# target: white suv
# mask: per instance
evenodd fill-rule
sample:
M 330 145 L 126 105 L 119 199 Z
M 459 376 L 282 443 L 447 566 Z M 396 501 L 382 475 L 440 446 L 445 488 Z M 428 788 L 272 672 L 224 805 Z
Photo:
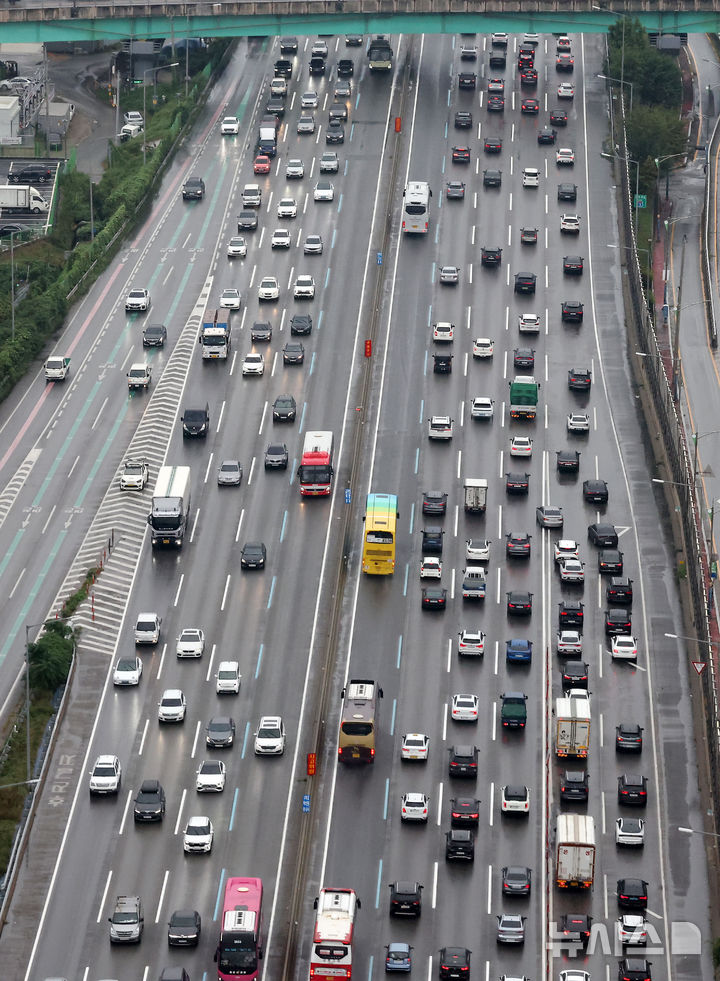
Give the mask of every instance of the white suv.
M 186 711 L 186 700 L 182 690 L 176 689 L 169 689 L 164 691 L 161 700 L 158 704 L 158 718 L 159 722 L 184 722 Z
M 256 755 L 281 755 L 285 748 L 285 729 L 281 716 L 263 716 L 260 720 L 258 730 L 255 734 L 254 751 Z
M 113 755 L 99 755 L 90 774 L 89 791 L 91 795 L 117 794 L 120 790 L 122 775 L 122 769 L 118 757 Z

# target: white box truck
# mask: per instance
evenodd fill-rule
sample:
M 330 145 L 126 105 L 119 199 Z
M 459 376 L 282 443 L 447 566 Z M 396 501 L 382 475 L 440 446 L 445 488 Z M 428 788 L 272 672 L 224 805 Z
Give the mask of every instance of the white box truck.
M 562 697 L 556 699 L 555 718 L 555 752 L 558 757 L 572 757 L 583 758 L 588 756 L 591 725 L 591 713 L 589 699 L 574 699 Z
M 22 211 L 36 213 L 46 213 L 49 208 L 49 204 L 36 188 L 26 185 L 0 185 L 0 210 L 7 213 Z
M 596 849 L 594 821 L 591 816 L 576 814 L 559 814 L 557 818 L 556 831 L 556 884 L 561 888 L 589 888 L 593 885 L 595 865 L 595 853 Z
M 189 520 L 191 498 L 190 487 L 190 468 L 186 466 L 164 466 L 160 468 L 152 499 L 151 511 L 147 519 L 151 529 L 152 547 L 167 546 L 181 547 Z
M 487 479 L 481 478 L 465 478 L 464 483 L 464 508 L 466 512 L 475 513 L 484 513 L 486 509 L 488 483 Z

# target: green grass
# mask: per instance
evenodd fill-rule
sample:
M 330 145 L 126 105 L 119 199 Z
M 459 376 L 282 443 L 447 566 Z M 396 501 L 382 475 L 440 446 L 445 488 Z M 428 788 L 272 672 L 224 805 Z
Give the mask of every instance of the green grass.
M 27 785 L 12 787 L 2 789 L 5 785 L 19 783 L 27 779 L 26 745 L 26 721 L 24 720 L 12 738 L 12 744 L 8 757 L 0 769 L 0 875 L 5 873 L 16 829 L 22 813 L 23 805 L 28 789 Z M 53 713 L 52 692 L 35 692 L 32 696 L 30 707 L 31 771 L 34 764 L 40 743 L 49 719 Z

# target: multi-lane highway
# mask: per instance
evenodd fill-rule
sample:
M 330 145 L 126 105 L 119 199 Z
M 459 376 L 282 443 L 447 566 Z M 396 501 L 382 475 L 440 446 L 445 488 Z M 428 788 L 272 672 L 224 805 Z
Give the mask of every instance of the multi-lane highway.
M 690 928 L 674 933 L 675 955 L 667 950 L 674 922 L 695 924 L 707 951 L 707 890 L 701 840 L 676 834 L 676 826 L 700 826 L 688 676 L 663 634 L 680 629 L 671 550 L 653 498 L 626 360 L 627 355 L 611 174 L 599 155 L 605 135 L 600 40 L 573 40 L 575 95 L 556 143 L 576 152 L 572 176 L 536 138 L 556 102 L 555 38 L 539 39 L 537 92 L 520 91 L 512 36 L 505 71 L 488 70 L 489 38 L 477 36 L 477 62 L 460 63 L 460 38 L 396 38 L 394 75 L 371 77 L 357 48 L 346 132 L 332 203 L 312 200 L 338 58 L 347 56 L 342 39 L 329 39 L 328 75 L 308 80 L 304 43 L 296 59 L 276 160 L 268 177 L 252 178 L 253 143 L 278 47 L 243 48 L 215 92 L 186 156 L 170 170 L 149 222 L 80 307 L 64 339 L 78 368 L 66 388 L 36 379 L 5 417 L 0 458 L 8 477 L 26 461 L 27 473 L 2 527 L 9 623 L 24 624 L 39 593 L 49 602 L 147 407 L 148 395 L 126 393 L 126 366 L 147 356 L 158 380 L 179 337 L 232 285 L 242 292 L 229 363 L 205 365 L 196 346 L 177 377 L 166 462 L 192 467 L 194 517 L 191 538 L 179 552 L 152 553 L 146 539 L 136 568 L 127 560 L 117 609 L 118 653 L 131 653 L 135 613 L 151 609 L 163 616 L 161 644 L 141 653 L 145 672 L 137 689 L 113 689 L 110 678 L 113 644 L 107 646 L 108 677 L 87 757 L 116 752 L 125 769 L 118 799 L 91 800 L 82 777 L 28 966 L 27 978 L 153 978 L 166 965 L 184 963 L 191 977 L 212 977 L 222 882 L 228 874 L 260 875 L 266 884 L 267 977 L 280 977 L 288 914 L 274 887 L 293 876 L 296 786 L 304 771 L 308 696 L 322 681 L 320 656 L 331 613 L 340 615 L 335 686 L 312 804 L 321 819 L 309 866 L 295 978 L 307 971 L 313 899 L 320 885 L 353 886 L 362 899 L 354 969 L 359 978 L 382 974 L 385 943 L 402 938 L 414 944 L 414 973 L 435 974 L 438 947 L 470 947 L 473 977 L 553 975 L 571 966 L 608 979 L 615 971 L 616 879 L 627 874 L 649 883 L 648 922 L 659 938 L 651 956 L 653 977 L 711 975 Z M 580 596 L 585 602 L 584 659 L 589 662 L 592 724 L 587 807 L 557 803 L 561 772 L 552 748 L 553 701 L 561 689 L 554 643 L 559 601 Z M 586 528 L 600 517 L 616 525 L 634 593 L 632 624 L 641 651 L 637 667 L 610 661 L 604 632 L 605 588 Z M 335 769 L 339 690 L 347 677 L 375 678 L 384 688 L 376 763 L 364 769 Z M 594 816 L 599 847 L 592 893 L 561 895 L 553 886 L 554 825 L 560 809 Z M 398 494 L 400 513 L 396 573 L 391 579 L 361 577 L 362 500 L 369 489 Z M 449 607 L 438 614 L 420 610 L 421 493 L 436 487 L 449 493 L 442 562 Z M 295 474 L 304 433 L 310 428 L 335 431 L 337 490 L 332 500 L 301 501 Z M 614 845 L 618 774 L 639 771 L 649 779 L 645 846 L 632 852 Z M 457 869 L 443 860 L 450 797 L 474 792 L 482 800 L 474 864 Z M 333 596 L 330 575 L 342 553 L 341 522 L 351 429 L 360 407 L 365 419 L 345 595 Z M 543 502 L 564 508 L 563 537 L 577 539 L 587 578 L 584 587 L 561 587 L 550 545 L 561 535 L 538 527 L 534 509 Z M 510 422 L 507 405 L 514 350 L 533 346 L 541 403 L 534 423 Z M 568 911 L 591 913 L 601 932 L 587 958 L 545 953 L 557 916 Z M 111 948 L 106 925 L 116 894 L 140 894 L 145 906 L 145 934 L 138 948 Z M 487 598 L 480 605 L 464 604 L 458 591 L 467 537 L 491 539 Z M 407 179 L 428 180 L 433 190 L 428 236 L 401 236 L 402 189 Z M 258 231 L 248 233 L 247 258 L 227 260 L 243 185 L 257 179 L 263 192 Z M 181 907 L 198 909 L 204 919 L 200 946 L 179 956 L 165 948 L 168 914 Z M 168 795 L 165 820 L 153 827 L 133 826 L 132 799 L 145 778 L 160 778 Z M 255 758 L 252 748 L 256 723 L 264 713 L 282 713 L 289 743 L 281 759 Z M 424 883 L 421 920 L 390 921 L 388 882 L 398 879 Z M 240 368 L 256 318 L 274 323 L 263 378 L 242 378 Z M 215 825 L 215 847 L 209 856 L 183 856 L 182 829 L 192 814 L 209 814 Z M 302 367 L 283 366 L 281 353 L 293 312 L 313 314 Z M 479 747 L 479 777 L 471 786 L 448 778 L 448 748 L 459 741 Z M 525 731 L 504 734 L 498 726 L 498 695 L 513 688 L 528 694 Z M 225 759 L 229 779 L 222 795 L 196 795 L 194 773 L 205 756 Z M 510 821 L 499 813 L 499 791 L 504 783 L 526 783 L 532 796 L 529 818 Z M 529 900 L 502 900 L 499 881 L 503 865 L 528 865 L 534 874 Z M 452 374 L 432 373 L 432 323 L 454 322 Z M 235 717 L 237 741 L 230 751 L 204 750 L 204 725 L 217 713 Z M 184 690 L 189 707 L 182 727 L 158 726 L 157 703 L 166 687 Z M 524 947 L 496 947 L 496 914 L 517 910 L 527 917 Z M 184 626 L 203 626 L 208 644 L 200 662 L 176 660 L 173 641 Z M 404 826 L 400 820 L 400 795 L 410 789 L 430 794 L 428 826 Z M 616 757 L 613 731 L 621 720 L 645 726 L 641 758 Z M 487 515 L 466 517 L 461 496 L 463 476 L 488 478 Z M 477 626 L 486 632 L 486 656 L 460 664 L 455 648 L 458 629 Z M 222 659 L 238 659 L 243 677 L 239 696 L 217 696 L 213 677 Z M 209 438 L 183 442 L 178 416 L 209 403 Z M 319 94 L 316 135 L 296 135 L 300 95 L 311 87 Z M 430 735 L 428 762 L 401 764 L 400 740 L 407 730 Z M 477 724 L 451 722 L 448 702 L 457 691 L 480 696 Z M 364 406 L 358 403 L 362 347 L 376 316 L 372 383 Z M 508 621 L 504 594 L 514 588 L 533 592 L 532 617 Z M 264 572 L 241 572 L 242 542 L 260 539 L 268 546 Z M 375 252 L 389 221 L 379 307 L 368 314 Z M 288 444 L 290 464 L 286 473 L 263 471 L 264 447 L 278 438 Z M 245 470 L 241 488 L 218 488 L 215 469 L 227 457 L 239 457 Z M 582 501 L 582 480 L 600 477 L 609 484 L 609 504 L 600 512 Z M 535 644 L 529 668 L 505 664 L 505 640 L 518 636 Z M 436 412 L 456 420 L 450 444 L 428 442 L 425 419 Z M 168 346 L 142 355 L 141 327 L 152 320 L 168 325 Z M 509 530 L 533 534 L 530 560 L 506 560 L 504 542 Z M 273 425 L 269 404 L 286 391 L 298 401 L 297 422 Z M 153 295 L 150 314 L 125 316 L 125 291 L 142 285 Z M 410 61 L 401 139 L 393 134 L 392 116 L 407 57 Z M 505 77 L 505 112 L 486 113 L 487 80 Z M 510 469 L 530 472 L 529 495 L 506 497 L 504 474 Z M 291 283 L 306 271 L 316 278 L 316 298 L 309 303 L 292 300 Z M 567 390 L 568 369 L 592 367 L 592 389 L 585 396 Z M 192 174 L 205 179 L 205 201 L 183 204 L 179 186 Z M 580 475 L 558 476 L 556 450 L 580 449 Z M 562 324 L 559 305 L 567 298 L 586 304 L 582 326 Z M 493 420 L 472 421 L 469 401 L 478 394 L 495 399 Z M 264 275 L 278 276 L 280 301 L 259 304 L 256 285 Z M 590 413 L 588 436 L 568 436 L 565 417 L 574 410 Z M 517 331 L 517 316 L 538 312 L 542 330 L 531 342 Z M 513 434 L 534 440 L 529 461 L 508 456 Z M 537 274 L 535 296 L 513 294 L 516 272 Z M 293 234 L 289 251 L 270 250 L 270 234 L 285 223 Z M 472 340 L 481 335 L 495 340 L 492 359 L 473 360 Z M 299 201 L 296 220 L 276 219 L 277 200 L 286 195 Z M 323 256 L 304 256 L 300 244 L 309 232 L 323 235 Z M 480 267 L 481 246 L 502 246 L 500 268 Z M 580 237 L 560 236 L 561 213 L 580 215 Z M 241 118 L 241 135 L 222 138 L 218 121 L 229 113 Z M 306 178 L 286 183 L 285 164 L 293 156 L 305 161 Z M 466 181 L 465 200 L 446 200 L 443 187 L 449 178 Z M 582 277 L 563 276 L 563 255 L 584 256 Z M 556 201 L 560 180 L 578 184 L 576 205 Z M 440 264 L 461 268 L 456 287 L 438 283 Z M 458 91 L 460 68 L 478 72 L 476 91 Z M 502 188 L 483 188 L 485 167 L 502 169 Z M 473 111 L 472 130 L 453 129 L 455 110 Z M 470 165 L 451 164 L 454 144 L 470 145 Z M 483 156 L 484 137 L 502 137 L 501 155 Z M 539 116 L 520 113 L 522 95 L 539 98 Z M 540 187 L 522 187 L 525 167 L 540 169 Z M 537 245 L 520 244 L 520 227 L 538 227 Z M 17 669 L 17 643 L 5 652 L 5 676 Z M 147 410 L 165 425 L 167 405 Z

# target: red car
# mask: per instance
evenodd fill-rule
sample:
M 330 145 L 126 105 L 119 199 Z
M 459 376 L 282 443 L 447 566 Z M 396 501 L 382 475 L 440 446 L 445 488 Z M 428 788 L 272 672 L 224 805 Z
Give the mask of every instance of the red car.
M 254 174 L 270 174 L 271 162 L 269 157 L 265 155 L 258 155 L 255 159 L 253 167 Z

